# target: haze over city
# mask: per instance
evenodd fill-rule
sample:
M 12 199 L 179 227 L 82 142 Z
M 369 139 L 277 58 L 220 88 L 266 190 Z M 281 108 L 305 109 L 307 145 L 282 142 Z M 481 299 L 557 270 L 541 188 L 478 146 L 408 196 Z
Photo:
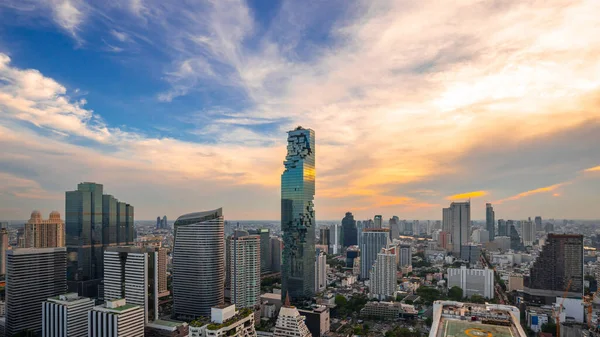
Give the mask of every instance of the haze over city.
M 560 1 L 466 2 L 436 6 L 437 1 L 279 1 L 275 3 L 259 1 L 172 2 L 131 0 L 108 4 L 104 1 L 9 1 L 0 2 L 0 219 L 28 219 L 32 209 L 65 211 L 65 192 L 84 181 L 102 182 L 105 191 L 135 205 L 136 219 L 151 219 L 165 214 L 171 219 L 194 210 L 223 208 L 225 219 L 280 219 L 280 182 L 286 150 L 286 132 L 300 125 L 315 131 L 317 157 L 315 206 L 316 220 L 341 219 L 346 211 L 352 211 L 357 219 L 372 218 L 374 214 L 412 219 L 441 219 L 441 209 L 453 201 L 472 200 L 472 219 L 485 219 L 485 202 L 493 203 L 497 215 L 519 219 L 539 215 L 547 218 L 600 219 L 600 57 L 600 1 Z

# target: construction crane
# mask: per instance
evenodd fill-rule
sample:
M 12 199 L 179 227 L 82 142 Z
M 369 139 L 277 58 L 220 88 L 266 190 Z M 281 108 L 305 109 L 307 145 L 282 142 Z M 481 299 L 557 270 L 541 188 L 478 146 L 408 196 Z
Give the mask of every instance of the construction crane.
M 569 290 L 573 280 L 569 280 L 566 288 L 563 294 L 561 302 L 558 308 L 558 311 L 555 311 L 556 334 L 556 337 L 560 337 L 560 314 L 561 314 L 564 302 Z

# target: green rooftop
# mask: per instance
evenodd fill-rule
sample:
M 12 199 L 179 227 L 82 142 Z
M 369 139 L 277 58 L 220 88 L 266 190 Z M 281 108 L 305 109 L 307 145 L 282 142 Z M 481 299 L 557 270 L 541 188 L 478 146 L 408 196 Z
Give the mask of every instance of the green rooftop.
M 174 327 L 174 328 L 178 327 L 183 324 L 182 322 L 178 322 L 162 320 L 156 320 L 152 322 L 154 324 L 166 326 L 170 327 Z

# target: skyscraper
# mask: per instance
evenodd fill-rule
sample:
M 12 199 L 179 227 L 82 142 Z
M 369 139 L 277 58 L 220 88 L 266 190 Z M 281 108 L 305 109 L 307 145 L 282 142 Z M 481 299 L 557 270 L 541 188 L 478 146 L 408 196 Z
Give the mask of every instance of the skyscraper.
M 284 247 L 282 257 L 282 296 L 288 294 L 293 300 L 310 299 L 314 294 L 315 289 L 314 278 L 315 244 L 315 215 L 313 202 L 315 193 L 315 134 L 313 130 L 297 127 L 296 129 L 288 132 L 288 142 L 286 159 L 284 163 L 285 169 L 281 178 L 281 225 Z
M 449 229 L 452 236 L 452 252 L 456 255 L 460 254 L 460 249 L 461 245 L 466 245 L 469 241 L 471 224 L 470 207 L 470 202 L 452 202 L 449 208 L 443 209 L 443 222 L 444 230 Z
M 326 289 L 327 283 L 327 269 L 326 256 L 324 252 L 320 251 L 316 253 L 315 268 L 315 282 L 316 292 L 320 292 Z
M 65 230 L 68 261 L 67 262 L 67 282 L 70 290 L 86 297 L 98 297 L 98 287 L 103 277 L 103 250 L 110 245 L 119 244 L 133 244 L 134 220 L 134 211 L 133 206 L 119 201 L 109 195 L 103 195 L 103 185 L 90 182 L 79 183 L 77 190 L 66 192 L 65 206 L 66 210 Z
M 262 237 L 258 235 L 245 235 L 236 231 L 236 232 L 228 238 L 229 260 L 227 264 L 229 277 L 227 278 L 229 283 L 227 288 L 230 289 L 231 303 L 235 304 L 236 308 L 252 308 L 260 303 L 260 279 L 262 267 L 261 254 Z
M 377 254 L 381 251 L 382 248 L 387 248 L 389 241 L 389 229 L 374 228 L 364 230 L 362 235 L 361 258 L 361 279 L 368 279 L 370 276 L 371 267 L 377 258 Z
M 370 297 L 380 300 L 385 300 L 394 296 L 397 287 L 396 264 L 396 255 L 395 248 L 382 248 L 370 270 Z
M 526 246 L 533 246 L 533 244 L 536 238 L 536 228 L 534 224 L 533 224 L 531 220 L 527 220 L 522 222 L 523 226 L 522 230 L 523 244 Z
M 352 213 L 351 212 L 347 212 L 342 220 L 343 245 L 343 246 L 348 247 L 357 244 L 357 231 L 356 222 Z
M 393 216 L 389 221 L 390 234 L 390 238 L 391 240 L 396 239 L 398 238 L 401 232 L 400 229 L 400 221 L 398 217 L 397 216 Z
M 530 276 L 525 278 L 524 282 L 525 288 L 526 300 L 538 303 L 553 303 L 557 297 L 561 297 L 567 288 L 567 284 L 572 281 L 566 297 L 582 298 L 584 289 L 583 263 L 584 265 L 583 235 L 554 234 L 550 233 L 542 250 L 530 269 Z
M 39 333 L 42 327 L 42 303 L 49 298 L 57 296 L 66 292 L 66 250 L 63 246 L 59 248 L 24 248 L 7 251 L 6 298 L 6 336 L 12 336 L 25 330 L 29 330 Z
M 382 215 L 375 215 L 374 220 L 374 228 L 383 228 L 383 226 Z
M 260 266 L 261 270 L 260 271 L 262 275 L 266 274 L 271 273 L 271 262 L 270 264 L 271 256 L 270 231 L 270 230 L 266 228 L 262 228 L 257 230 L 257 234 L 259 235 L 260 239 Z M 240 306 L 236 304 L 237 308 L 245 308 Z
M 542 231 L 544 230 L 542 226 L 542 217 L 540 216 L 536 216 L 535 219 L 535 230 L 538 231 Z
M 324 245 L 329 247 L 330 243 L 330 228 L 325 226 L 320 228 L 320 232 L 319 243 L 320 245 Z
M 33 211 L 29 220 L 25 225 L 24 230 L 25 242 L 24 247 L 29 248 L 40 248 L 65 247 L 65 226 L 63 221 L 60 217 L 60 213 L 54 211 L 50 213 L 49 219 L 42 219 L 41 215 L 39 211 Z
M 5 275 L 6 273 L 6 251 L 8 248 L 8 243 L 9 234 L 6 228 L 2 227 L 1 229 L 0 227 L 0 275 Z
M 498 222 L 498 229 L 496 237 L 497 236 L 508 236 L 508 231 L 506 221 L 502 219 L 499 219 Z
M 400 245 L 398 249 L 400 254 L 399 253 L 400 258 L 399 265 L 401 267 L 411 266 L 412 264 L 412 247 L 409 245 Z
M 524 250 L 524 246 L 514 224 L 513 221 L 509 220 L 507 224 L 509 228 L 509 233 L 511 249 L 515 251 L 520 251 Z
M 156 229 L 160 229 L 161 227 L 161 220 L 160 216 L 158 216 L 156 222 Z
M 106 299 L 114 299 L 125 298 L 127 302 L 133 305 L 138 305 L 143 309 L 145 323 L 153 321 L 159 318 L 158 313 L 158 306 L 161 288 L 159 284 L 161 277 L 160 273 L 164 271 L 166 276 L 166 255 L 159 252 L 164 248 L 152 247 L 143 247 L 124 246 L 122 247 L 108 247 L 104 254 L 104 294 Z
M 224 252 L 224 220 L 221 208 L 214 210 L 187 214 L 179 217 L 174 224 L 175 234 L 173 252 L 173 310 L 176 316 L 181 319 L 195 319 L 201 316 L 209 317 L 211 313 L 211 307 L 224 303 L 224 286 L 225 279 Z
M 495 213 L 494 211 L 491 203 L 486 203 L 486 228 L 489 233 L 489 241 L 493 241 L 495 237 Z
M 271 268 L 273 272 L 279 272 L 281 271 L 282 249 L 282 244 L 283 246 L 282 240 L 278 237 L 271 237 Z

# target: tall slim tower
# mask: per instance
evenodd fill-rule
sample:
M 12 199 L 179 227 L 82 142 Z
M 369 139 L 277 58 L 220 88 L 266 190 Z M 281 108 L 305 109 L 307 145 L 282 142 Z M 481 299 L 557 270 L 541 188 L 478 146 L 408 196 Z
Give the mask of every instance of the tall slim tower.
M 383 228 L 383 224 L 382 215 L 375 215 L 374 220 L 374 228 Z
M 271 273 L 271 265 L 270 261 L 271 257 L 270 231 L 268 228 L 262 228 L 257 230 L 257 234 L 259 235 L 260 241 L 260 262 L 261 274 L 267 274 Z M 237 308 L 243 308 L 238 305 Z
M 258 235 L 248 235 L 241 231 L 237 231 L 228 238 L 228 243 L 227 247 L 229 260 L 227 264 L 228 282 L 227 288 L 231 290 L 231 302 L 238 308 L 252 308 L 260 304 L 260 278 L 262 267 L 261 252 L 262 238 Z
M 533 242 L 535 241 L 536 237 L 536 228 L 534 224 L 533 224 L 531 220 L 524 220 L 522 223 L 522 239 L 524 246 L 533 246 Z
M 315 168 L 315 134 L 313 130 L 299 127 L 288 132 L 287 156 L 284 162 L 285 169 L 281 178 L 281 227 L 283 234 L 284 247 L 282 257 L 282 298 L 288 294 L 294 300 L 310 299 L 315 293 L 314 274 L 315 248 L 315 214 L 314 210 L 315 180 L 316 173 Z
M 395 248 L 383 248 L 380 253 L 377 254 L 377 257 L 373 265 L 370 270 L 370 294 L 371 298 L 376 298 L 380 300 L 385 300 L 391 297 L 393 297 L 397 289 L 396 262 L 396 255 Z
M 495 213 L 493 209 L 493 207 L 491 203 L 486 203 L 486 228 L 489 233 L 489 241 L 493 241 L 495 237 Z
M 195 319 L 201 316 L 210 317 L 211 313 L 211 307 L 219 305 L 224 303 L 224 291 L 225 273 L 224 258 L 225 254 L 224 245 L 224 221 L 222 208 L 214 210 L 187 214 L 179 217 L 174 224 L 175 234 L 173 253 L 173 310 L 178 319 Z
M 3 227 L 1 228 L 0 229 L 0 275 L 5 275 L 6 273 L 6 251 L 8 248 L 8 242 L 9 234 L 7 230 L 7 228 Z
M 344 247 L 352 246 L 357 244 L 357 231 L 356 222 L 352 213 L 351 212 L 347 212 L 342 220 L 342 243 Z
M 365 229 L 362 234 L 361 259 L 361 271 L 360 275 L 362 279 L 368 279 L 370 276 L 370 271 L 373 264 L 377 258 L 377 255 L 382 249 L 387 247 L 389 243 L 389 229 L 373 228 L 369 229 Z
M 444 232 L 447 228 L 452 237 L 452 252 L 456 254 L 460 254 L 460 247 L 467 244 L 469 240 L 471 224 L 470 207 L 470 202 L 452 202 L 449 208 L 443 208 L 443 222 Z

